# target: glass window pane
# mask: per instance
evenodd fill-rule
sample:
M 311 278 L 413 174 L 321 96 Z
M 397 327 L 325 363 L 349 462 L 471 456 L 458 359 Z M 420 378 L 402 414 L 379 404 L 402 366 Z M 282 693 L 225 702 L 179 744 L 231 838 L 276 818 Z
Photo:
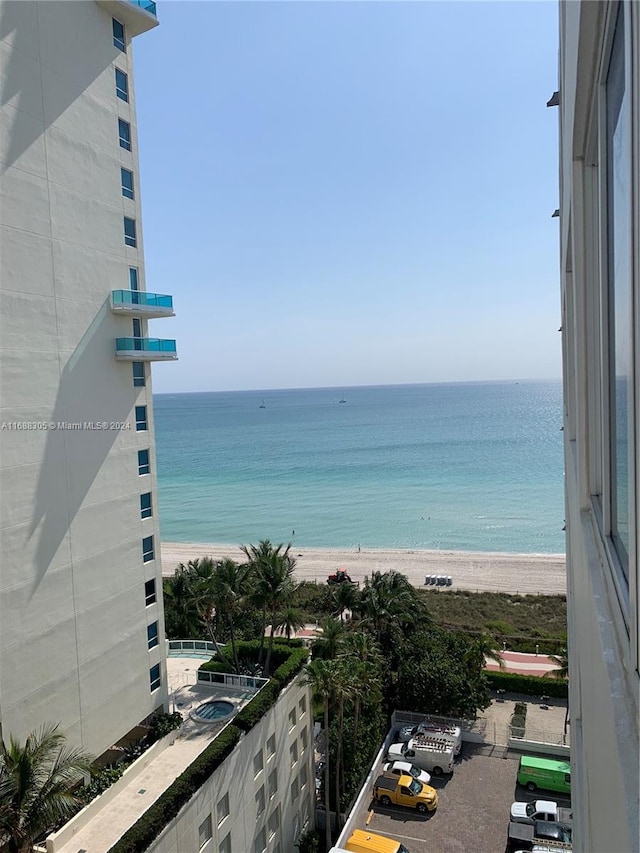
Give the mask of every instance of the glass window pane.
M 128 79 L 126 74 L 116 67 L 115 71 L 116 93 L 117 97 L 126 102 L 129 102 L 128 83 Z
M 152 516 L 152 497 L 151 492 L 140 494 L 140 500 L 141 518 L 147 518 Z
M 125 29 L 123 24 L 119 21 L 115 19 L 112 19 L 113 37 L 113 42 L 115 47 L 124 52 L 126 51 L 125 40 Z
M 130 124 L 124 120 L 119 118 L 118 120 L 119 136 L 119 145 L 126 150 L 131 151 L 131 131 Z
M 607 149 L 609 301 L 610 419 L 611 438 L 610 491 L 611 535 L 626 576 L 628 572 L 630 515 L 629 487 L 630 479 L 629 429 L 631 417 L 632 347 L 632 324 L 633 310 L 631 280 L 631 220 L 630 121 L 629 94 L 626 87 L 624 41 L 624 7 L 620 3 L 607 78 Z
M 131 267 L 129 268 L 130 288 L 133 291 L 137 291 L 139 288 L 138 268 Z
M 149 474 L 150 472 L 149 449 L 138 450 L 138 461 L 139 475 Z
M 145 582 L 145 605 L 148 606 L 156 602 L 156 593 L 155 578 Z
M 137 244 L 136 231 L 136 223 L 134 219 L 128 217 L 124 217 L 124 229 L 125 245 L 136 248 Z
M 146 406 L 136 406 L 135 409 L 136 431 L 143 431 L 147 430 L 147 417 Z
M 150 669 L 150 689 L 152 692 L 160 687 L 161 683 L 160 670 L 160 666 L 161 665 L 157 664 Z
M 143 562 L 148 562 L 154 559 L 154 548 L 153 535 L 148 537 L 144 537 L 142 541 Z
M 122 195 L 125 197 L 134 200 L 133 172 L 129 170 L 121 167 L 121 173 Z
M 148 647 L 149 649 L 153 648 L 158 645 L 158 624 L 159 623 L 155 622 L 147 626 L 148 640 Z
M 134 387 L 145 387 L 145 370 L 143 362 L 132 362 L 133 378 L 133 383 Z

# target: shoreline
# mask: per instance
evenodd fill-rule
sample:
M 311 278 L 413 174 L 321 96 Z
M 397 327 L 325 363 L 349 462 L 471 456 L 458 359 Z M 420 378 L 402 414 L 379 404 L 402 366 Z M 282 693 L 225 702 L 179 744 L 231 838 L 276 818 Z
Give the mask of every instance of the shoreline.
M 290 552 L 296 560 L 295 579 L 325 583 L 328 575 L 338 568 L 345 568 L 353 580 L 361 582 L 374 571 L 386 572 L 393 569 L 407 576 L 412 585 L 424 588 L 426 575 L 446 575 L 452 577 L 452 586 L 441 589 L 499 592 L 515 594 L 566 594 L 566 559 L 564 554 L 516 554 L 504 552 L 475 552 L 444 550 L 400 549 L 307 548 L 293 544 Z M 172 575 L 179 563 L 205 556 L 221 559 L 229 558 L 240 562 L 246 559 L 239 546 L 227 543 L 189 543 L 161 542 L 162 576 Z

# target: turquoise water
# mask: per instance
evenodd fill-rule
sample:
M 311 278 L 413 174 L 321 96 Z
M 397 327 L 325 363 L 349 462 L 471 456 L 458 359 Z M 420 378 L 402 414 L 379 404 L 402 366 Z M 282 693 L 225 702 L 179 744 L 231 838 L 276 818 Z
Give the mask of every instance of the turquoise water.
M 263 538 L 311 547 L 416 548 L 543 553 L 564 553 L 563 515 L 562 396 L 560 382 L 442 384 L 272 391 L 159 395 L 154 397 L 161 532 L 164 541 L 254 543 Z

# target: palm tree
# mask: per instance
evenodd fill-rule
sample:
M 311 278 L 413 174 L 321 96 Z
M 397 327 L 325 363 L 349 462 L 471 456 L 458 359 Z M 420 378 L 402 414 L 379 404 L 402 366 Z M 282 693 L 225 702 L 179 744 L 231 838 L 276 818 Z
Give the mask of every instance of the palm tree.
M 555 678 L 559 680 L 563 680 L 568 679 L 569 675 L 568 652 L 566 648 L 562 648 L 558 655 L 548 655 L 548 658 L 558 666 L 545 674 L 545 676 Z
M 332 617 L 327 617 L 319 623 L 322 630 L 322 636 L 319 642 L 320 647 L 323 651 L 323 657 L 333 660 L 336 656 L 345 632 L 344 624 L 338 620 Z
M 305 668 L 306 677 L 305 683 L 310 685 L 315 698 L 321 698 L 323 703 L 323 715 L 325 742 L 324 792 L 325 810 L 325 842 L 327 851 L 331 848 L 330 791 L 329 730 L 329 708 L 336 680 L 336 662 L 317 659 L 309 663 Z
M 350 583 L 343 583 L 336 586 L 332 591 L 332 598 L 334 599 L 337 609 L 337 613 L 341 622 L 343 621 L 343 615 L 345 610 L 353 611 L 359 599 L 359 592 L 356 586 Z
M 499 647 L 499 643 L 491 636 L 485 633 L 479 633 L 472 641 L 466 656 L 468 662 L 472 660 L 476 662 L 479 670 L 481 671 L 485 668 L 486 660 L 492 660 L 502 669 L 506 667 Z
M 333 685 L 334 697 L 337 704 L 338 718 L 338 735 L 336 752 L 335 783 L 336 828 L 338 835 L 341 827 L 341 775 L 343 775 L 342 764 L 344 721 L 344 712 L 345 702 L 353 697 L 356 685 L 352 669 L 345 660 L 334 661 L 333 678 Z
M 303 628 L 305 624 L 302 613 L 290 604 L 286 604 L 284 608 L 278 615 L 276 619 L 276 630 L 282 628 L 288 641 L 291 639 L 291 635 L 296 633 L 298 629 Z
M 398 572 L 392 571 L 386 573 L 376 572 L 372 573 L 371 578 L 366 577 L 360 599 L 360 607 L 364 623 L 369 626 L 380 643 L 385 647 L 393 648 L 395 640 L 413 626 L 428 619 L 428 612 L 406 577 Z
M 201 624 L 193 596 L 189 566 L 180 563 L 177 568 L 174 575 L 163 580 L 163 593 L 165 601 L 167 628 L 167 633 L 177 638 L 198 638 L 202 636 L 200 632 Z
M 231 559 L 224 559 L 216 564 L 212 582 L 212 591 L 217 613 L 222 615 L 228 627 L 234 665 L 236 673 L 240 673 L 240 667 L 235 640 L 234 625 L 234 619 L 248 592 L 248 586 L 249 568 L 246 564 L 240 565 Z
M 88 773 L 93 759 L 81 750 L 66 748 L 66 737 L 58 730 L 58 726 L 46 725 L 38 732 L 29 733 L 23 746 L 11 736 L 8 745 L 2 740 L 0 748 L 0 845 L 10 853 L 31 853 L 36 840 L 55 828 L 57 824 L 73 816 L 82 802 L 71 790 L 71 786 L 78 782 L 82 774 Z
M 217 640 L 216 631 L 220 610 L 216 594 L 218 582 L 216 576 L 218 564 L 210 556 L 189 561 L 187 568 L 194 603 L 200 619 L 221 660 L 230 665 L 225 653 Z
M 363 702 L 367 705 L 380 703 L 382 698 L 382 669 L 384 662 L 384 658 L 376 641 L 371 635 L 363 631 L 355 631 L 346 635 L 342 643 L 342 649 L 337 659 L 346 661 L 350 668 L 352 688 L 350 697 L 354 704 L 354 715 L 353 748 L 356 748 L 361 709 Z
M 276 616 L 277 611 L 290 597 L 295 587 L 293 576 L 296 560 L 289 555 L 290 544 L 283 550 L 283 543 L 273 547 L 268 540 L 263 540 L 256 546 L 240 546 L 247 556 L 253 575 L 253 598 L 262 609 L 263 619 L 259 657 L 259 664 L 262 659 L 267 612 L 269 612 L 271 625 L 267 655 L 264 668 L 264 675 L 268 677 L 274 639 Z
M 558 655 L 548 655 L 550 660 L 557 664 L 557 668 L 555 668 L 546 673 L 546 677 L 551 677 L 560 680 L 568 680 L 569 676 L 569 671 L 568 652 L 567 648 L 562 648 Z M 566 741 L 567 730 L 569 719 L 569 700 L 567 695 L 567 705 L 565 713 L 564 726 L 564 741 Z

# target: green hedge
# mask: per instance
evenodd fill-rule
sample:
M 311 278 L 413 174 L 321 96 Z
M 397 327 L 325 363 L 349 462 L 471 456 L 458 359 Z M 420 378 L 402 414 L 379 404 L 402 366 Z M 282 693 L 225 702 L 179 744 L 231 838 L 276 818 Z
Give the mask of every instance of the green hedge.
M 566 680 L 524 675 L 513 673 L 494 671 L 486 671 L 485 674 L 491 690 L 501 689 L 511 693 L 540 696 L 545 695 L 550 697 L 563 698 L 568 697 L 568 684 Z
M 230 754 L 240 739 L 241 730 L 231 723 L 191 764 L 152 805 L 109 851 L 109 853 L 144 853 L 170 821 L 175 818 L 180 810 Z
M 274 642 L 271 659 L 271 669 L 277 668 L 284 663 L 288 661 L 293 649 L 303 648 L 302 640 L 293 639 L 289 641 L 278 637 Z M 236 646 L 238 658 L 241 664 L 254 665 L 257 660 L 260 647 L 260 642 L 256 640 L 250 641 L 237 641 Z M 227 673 L 234 673 L 234 667 L 216 655 L 198 668 L 203 671 L 211 671 Z M 265 659 L 268 649 L 268 638 L 265 638 L 264 651 Z M 225 656 L 229 659 L 231 655 L 231 648 L 228 644 Z
M 230 754 L 237 744 L 243 732 L 247 732 L 259 721 L 276 702 L 281 691 L 303 668 L 308 658 L 308 651 L 305 647 L 289 646 L 281 643 L 278 647 L 280 663 L 269 682 L 236 716 L 233 720 L 170 786 L 109 851 L 109 853 L 144 853 L 160 833 Z M 251 646 L 257 655 L 259 643 L 240 643 L 245 648 Z M 216 671 L 215 667 L 205 665 L 199 668 Z M 274 644 L 273 659 L 276 660 L 276 648 Z M 213 659 L 208 664 L 217 662 Z

